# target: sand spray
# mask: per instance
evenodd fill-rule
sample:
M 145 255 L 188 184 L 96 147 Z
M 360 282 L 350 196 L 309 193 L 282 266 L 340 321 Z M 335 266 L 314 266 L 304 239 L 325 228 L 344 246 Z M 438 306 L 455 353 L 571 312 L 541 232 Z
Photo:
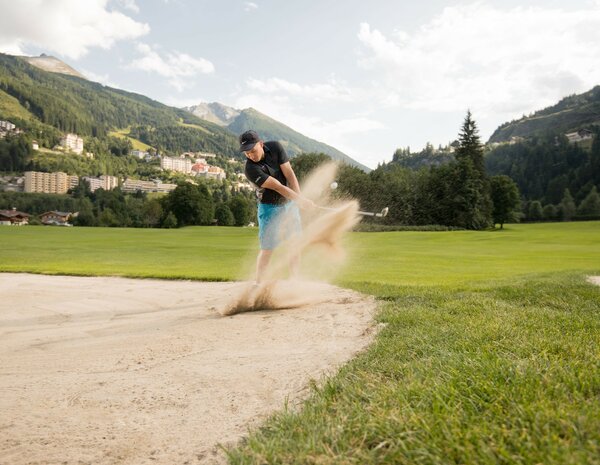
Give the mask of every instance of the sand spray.
M 360 220 L 358 201 L 350 199 L 334 199 L 330 187 L 335 178 L 338 166 L 334 163 L 327 163 L 314 170 L 301 185 L 301 194 L 323 208 L 314 208 L 302 211 L 302 233 L 281 237 L 282 241 L 274 252 L 266 272 L 261 278 L 259 286 L 254 284 L 254 275 L 244 286 L 241 292 L 220 311 L 224 315 L 231 315 L 248 311 L 296 308 L 317 303 L 323 301 L 324 297 L 318 282 L 330 280 L 340 271 L 346 257 L 342 239 L 345 233 L 351 230 Z M 292 265 L 296 259 L 301 259 L 302 267 L 298 276 L 289 276 Z M 281 233 L 286 234 L 286 224 L 292 219 L 285 214 L 281 220 Z

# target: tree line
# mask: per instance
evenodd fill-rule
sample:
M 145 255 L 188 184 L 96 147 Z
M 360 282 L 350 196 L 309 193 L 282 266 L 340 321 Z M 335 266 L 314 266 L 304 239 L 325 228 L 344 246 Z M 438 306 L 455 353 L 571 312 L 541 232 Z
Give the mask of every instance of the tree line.
M 110 190 L 98 189 L 91 193 L 88 181 L 81 179 L 79 185 L 65 195 L 32 193 L 0 192 L 0 209 L 16 208 L 33 216 L 29 224 L 39 224 L 39 215 L 48 211 L 78 212 L 72 223 L 77 226 L 132 227 L 171 228 L 194 225 L 244 226 L 256 221 L 256 203 L 252 192 L 234 189 L 226 182 L 209 181 L 196 184 L 182 182 L 171 192 L 165 195 L 148 194 L 140 191 L 133 194 L 124 193 L 118 188 Z
M 516 184 L 506 176 L 488 177 L 484 164 L 484 150 L 479 137 L 476 124 L 469 111 L 463 123 L 453 158 L 439 165 L 429 166 L 416 170 L 405 167 L 396 160 L 380 166 L 368 174 L 345 164 L 340 167 L 338 174 L 339 195 L 359 199 L 362 210 L 379 211 L 384 207 L 389 207 L 389 213 L 386 218 L 374 220 L 385 225 L 438 225 L 450 227 L 479 230 L 518 219 L 520 197 Z M 300 179 L 310 170 L 329 159 L 325 154 L 308 154 L 291 159 Z
M 600 128 L 591 126 L 594 136 L 592 140 L 585 141 L 588 147 L 577 144 L 569 143 L 565 136 L 550 133 L 517 143 L 498 146 L 489 152 L 486 157 L 486 167 L 490 173 L 507 175 L 516 182 L 521 192 L 523 200 L 523 219 L 530 221 L 548 220 L 595 219 L 600 218 L 600 210 L 594 207 L 598 189 L 600 185 Z

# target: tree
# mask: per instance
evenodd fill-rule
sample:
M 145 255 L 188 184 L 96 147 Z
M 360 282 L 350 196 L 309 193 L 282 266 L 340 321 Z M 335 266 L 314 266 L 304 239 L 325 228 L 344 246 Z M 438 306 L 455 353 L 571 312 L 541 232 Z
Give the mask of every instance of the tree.
M 543 219 L 543 212 L 542 207 L 540 202 L 536 200 L 537 201 L 532 201 L 529 206 L 528 215 L 527 215 L 529 220 L 535 221 L 539 221 Z
M 455 154 L 457 160 L 468 158 L 472 160 L 475 169 L 479 172 L 482 177 L 485 177 L 484 156 L 484 152 L 482 143 L 478 134 L 478 129 L 469 109 L 468 111 L 459 134 L 458 145 Z
M 456 165 L 450 169 L 456 173 L 449 185 L 449 189 L 447 193 L 452 211 L 452 217 L 451 224 L 469 229 L 484 229 L 492 224 L 493 205 L 490 195 L 490 186 L 485 171 L 483 160 L 483 147 L 480 141 L 476 124 L 471 117 L 472 112 L 468 111 L 459 136 L 459 145 L 456 151 Z
M 91 210 L 83 210 L 85 211 L 80 211 L 78 215 L 73 219 L 73 226 L 96 226 L 97 222 L 96 218 Z
M 217 224 L 221 226 L 232 226 L 235 224 L 235 220 L 234 216 L 229 207 L 225 204 L 221 204 L 216 208 L 215 213 L 215 219 L 217 220 Z
M 113 210 L 109 208 L 105 208 L 101 213 L 99 217 L 99 225 L 107 227 L 117 227 L 121 225 L 117 216 Z
M 171 212 L 169 211 L 162 223 L 162 228 L 168 228 L 168 229 L 177 227 L 177 219 L 175 215 Z
M 543 216 L 544 220 L 548 220 L 548 221 L 556 219 L 557 215 L 558 212 L 556 207 L 552 204 L 548 204 L 544 206 L 543 211 Z
M 595 185 L 588 194 L 582 201 L 577 210 L 577 214 L 583 216 L 600 216 L 600 198 Z
M 79 178 L 79 183 L 72 190 L 71 188 L 71 193 L 74 198 L 82 198 L 91 196 L 91 190 L 89 181 L 83 178 Z
M 163 209 L 161 203 L 158 199 L 150 199 L 145 202 L 143 206 L 142 216 L 144 226 L 149 227 L 156 227 L 159 225 L 161 217 L 163 216 Z
M 244 226 L 248 224 L 250 217 L 250 208 L 247 200 L 243 196 L 235 195 L 231 200 L 228 206 L 234 217 L 236 227 L 237 226 Z
M 316 168 L 321 165 L 332 160 L 330 156 L 322 153 L 302 153 L 291 159 L 291 163 L 298 180 L 301 181 Z
M 177 219 L 178 226 L 195 225 L 211 225 L 214 215 L 214 203 L 206 185 L 202 184 L 198 186 L 190 183 L 184 183 L 177 186 L 165 199 L 165 210 L 173 213 Z
M 490 178 L 491 197 L 493 204 L 493 220 L 494 224 L 499 223 L 502 230 L 503 224 L 510 221 L 518 221 L 519 217 L 520 201 L 520 196 L 518 188 L 515 182 L 506 175 L 499 175 Z
M 561 203 L 559 205 L 560 216 L 563 221 L 570 221 L 576 213 L 576 206 L 573 199 L 572 195 L 570 193 L 569 189 L 565 189 Z

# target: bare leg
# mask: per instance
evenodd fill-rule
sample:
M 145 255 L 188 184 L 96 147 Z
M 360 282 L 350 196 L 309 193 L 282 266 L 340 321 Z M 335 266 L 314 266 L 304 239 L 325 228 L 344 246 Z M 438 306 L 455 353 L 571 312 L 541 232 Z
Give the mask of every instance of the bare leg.
M 259 253 L 257 258 L 256 269 L 256 282 L 258 283 L 262 281 L 265 277 L 265 273 L 270 261 L 272 253 L 272 250 L 267 250 L 261 249 Z

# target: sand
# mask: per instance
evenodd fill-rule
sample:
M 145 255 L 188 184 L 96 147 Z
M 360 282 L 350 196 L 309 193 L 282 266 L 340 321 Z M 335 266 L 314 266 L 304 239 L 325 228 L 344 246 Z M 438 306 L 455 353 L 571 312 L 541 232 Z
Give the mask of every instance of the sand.
M 376 304 L 372 298 L 324 284 L 305 283 L 303 288 L 318 298 L 304 306 L 284 310 L 256 311 L 225 317 L 220 312 L 244 289 L 245 283 L 216 283 L 51 276 L 0 273 L 0 464 L 188 464 L 224 462 L 224 454 L 216 444 L 232 445 L 274 412 L 283 408 L 287 398 L 292 406 L 307 396 L 309 381 L 330 373 L 365 347 L 373 338 L 372 316 Z

